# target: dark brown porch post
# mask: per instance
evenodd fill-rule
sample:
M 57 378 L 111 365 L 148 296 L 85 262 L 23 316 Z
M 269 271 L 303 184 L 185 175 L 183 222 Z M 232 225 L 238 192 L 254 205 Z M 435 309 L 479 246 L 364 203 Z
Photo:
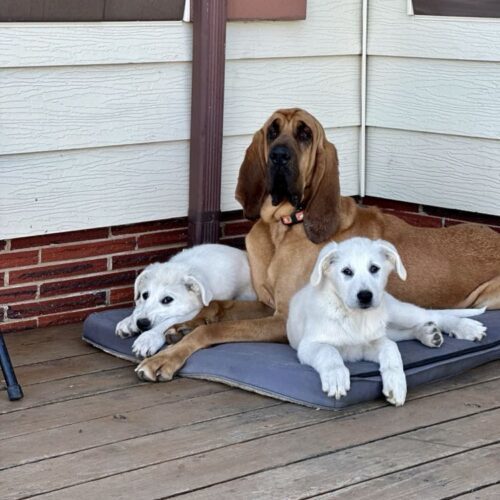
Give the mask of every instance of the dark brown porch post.
M 227 7 L 226 0 L 192 0 L 193 35 L 192 92 L 190 158 L 189 203 L 188 217 L 189 221 L 188 236 L 189 245 L 218 241 L 219 233 L 223 118 L 225 61 L 225 46 Z

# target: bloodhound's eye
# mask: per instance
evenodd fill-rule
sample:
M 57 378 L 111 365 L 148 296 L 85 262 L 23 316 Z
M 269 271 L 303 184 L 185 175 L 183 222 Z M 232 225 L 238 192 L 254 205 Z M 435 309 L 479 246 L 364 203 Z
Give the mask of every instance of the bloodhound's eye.
M 299 122 L 299 124 L 296 131 L 296 135 L 297 139 L 301 142 L 308 142 L 311 140 L 312 136 L 312 132 L 310 128 L 303 122 Z
M 269 127 L 267 133 L 267 137 L 270 142 L 274 140 L 278 137 L 279 133 L 279 125 L 275 122 L 273 122 Z

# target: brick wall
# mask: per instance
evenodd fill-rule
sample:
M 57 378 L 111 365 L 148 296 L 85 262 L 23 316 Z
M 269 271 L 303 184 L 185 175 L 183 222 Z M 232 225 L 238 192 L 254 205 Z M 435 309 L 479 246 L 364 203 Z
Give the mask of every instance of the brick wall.
M 142 268 L 151 262 L 164 260 L 184 247 L 187 240 L 187 219 L 175 219 L 15 239 L 0 242 L 0 333 L 82 321 L 90 312 L 131 305 L 133 298 L 133 281 Z M 367 197 L 362 200 L 363 204 L 378 206 L 388 213 L 394 213 L 413 225 L 431 227 L 442 227 L 466 221 L 486 223 L 500 232 L 500 217 L 481 215 Z M 243 219 L 240 212 L 222 213 L 221 232 L 221 242 L 242 248 L 244 244 L 244 236 L 251 227 L 251 223 Z
M 0 242 L 0 332 L 10 332 L 82 321 L 90 312 L 131 305 L 133 298 L 133 284 L 138 272 L 151 262 L 165 260 L 185 247 L 187 239 L 187 219 L 181 218 L 128 225 L 14 239 Z M 250 222 L 242 220 L 240 212 L 223 213 L 221 227 L 221 242 L 240 247 L 244 247 L 244 236 L 251 226 Z

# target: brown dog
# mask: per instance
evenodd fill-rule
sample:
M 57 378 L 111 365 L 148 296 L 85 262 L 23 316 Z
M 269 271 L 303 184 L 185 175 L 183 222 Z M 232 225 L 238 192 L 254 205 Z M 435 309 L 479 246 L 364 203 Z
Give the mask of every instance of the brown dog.
M 473 224 L 465 224 L 436 229 L 414 227 L 396 217 L 382 213 L 376 208 L 359 208 L 352 199 L 340 196 L 337 153 L 335 147 L 326 139 L 324 129 L 313 116 L 301 109 L 288 109 L 275 112 L 255 135 L 240 169 L 236 197 L 243 207 L 246 218 L 258 219 L 246 239 L 253 281 L 260 303 L 228 302 L 213 303 L 202 311 L 193 321 L 174 329 L 174 335 L 195 329 L 175 345 L 142 362 L 136 370 L 140 377 L 152 381 L 170 379 L 192 353 L 207 346 L 224 342 L 255 341 L 286 342 L 285 326 L 289 302 L 294 293 L 306 283 L 323 244 L 332 240 L 338 241 L 357 236 L 386 239 L 396 246 L 408 271 L 408 279 L 405 283 L 395 279 L 389 283 L 389 291 L 399 299 L 427 307 L 440 308 L 485 306 L 491 309 L 500 308 L 500 234 L 484 226 Z

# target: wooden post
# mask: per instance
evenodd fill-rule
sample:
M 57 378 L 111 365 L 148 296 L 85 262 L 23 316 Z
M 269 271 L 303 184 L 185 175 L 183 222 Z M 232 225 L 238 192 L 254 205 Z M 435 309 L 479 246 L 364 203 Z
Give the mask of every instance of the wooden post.
M 227 8 L 226 0 L 192 0 L 193 35 L 192 90 L 189 197 L 188 224 L 188 237 L 189 245 L 218 241 L 220 229 L 221 167 L 222 153 L 224 97 L 225 56 L 225 47 Z

